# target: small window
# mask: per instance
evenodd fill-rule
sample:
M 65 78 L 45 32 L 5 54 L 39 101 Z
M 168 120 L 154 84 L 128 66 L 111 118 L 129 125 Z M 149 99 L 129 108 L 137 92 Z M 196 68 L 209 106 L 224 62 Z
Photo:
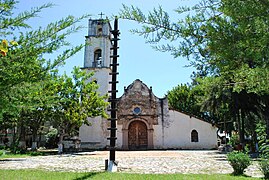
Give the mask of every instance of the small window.
M 102 36 L 102 28 L 98 28 L 97 33 L 98 36 Z
M 135 107 L 133 111 L 133 112 L 135 115 L 139 115 L 141 113 L 141 109 L 139 107 Z
M 199 138 L 198 140 L 198 132 L 196 130 L 192 130 L 191 135 L 191 142 L 198 142 Z
M 103 28 L 102 30 L 102 25 L 97 25 L 96 29 L 97 35 L 98 36 L 102 36 L 102 32 Z

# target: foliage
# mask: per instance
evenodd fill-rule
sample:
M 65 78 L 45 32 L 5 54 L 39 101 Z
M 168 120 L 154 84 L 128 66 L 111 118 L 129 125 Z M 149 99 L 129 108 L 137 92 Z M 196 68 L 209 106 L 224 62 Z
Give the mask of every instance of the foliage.
M 46 139 L 46 142 L 45 147 L 48 148 L 55 148 L 57 147 L 58 137 L 57 139 L 58 134 L 58 130 L 55 128 L 50 128 L 48 133 L 45 135 Z
M 269 157 L 268 156 L 266 157 L 262 157 L 260 161 L 259 162 L 260 169 L 264 176 L 264 179 L 269 179 Z
M 255 132 L 257 121 L 265 121 L 267 125 L 267 139 L 269 139 L 269 105 L 268 100 L 269 90 L 268 86 L 269 68 L 268 58 L 269 46 L 267 42 L 269 35 L 267 24 L 269 19 L 268 10 L 269 5 L 268 1 L 236 0 L 200 0 L 196 5 L 189 7 L 178 7 L 175 11 L 176 15 L 171 16 L 160 6 L 146 14 L 138 7 L 124 5 L 120 13 L 121 18 L 137 22 L 142 24 L 142 28 L 132 30 L 132 32 L 144 37 L 147 43 L 151 43 L 156 50 L 164 52 L 169 52 L 176 58 L 180 56 L 187 58 L 190 63 L 189 65 L 195 67 L 196 71 L 193 75 L 193 85 L 198 87 L 203 90 L 204 94 L 201 104 L 202 111 L 208 112 L 211 117 L 218 120 L 225 125 L 228 119 L 230 124 L 236 124 L 236 129 L 239 133 L 241 142 L 244 143 L 244 137 L 248 135 L 253 136 Z
M 233 147 L 234 147 L 240 143 L 238 134 L 232 134 L 231 138 L 230 136 L 229 144 Z
M 76 66 L 73 71 L 73 78 L 63 75 L 59 77 L 57 75 L 55 78 L 56 92 L 57 96 L 55 100 L 56 100 L 57 104 L 50 112 L 50 116 L 52 119 L 53 124 L 57 124 L 58 132 L 60 136 L 60 143 L 63 138 L 63 136 L 72 134 L 76 130 L 80 127 L 83 123 L 89 125 L 87 117 L 93 117 L 98 116 L 107 117 L 106 111 L 105 111 L 108 104 L 105 100 L 107 99 L 107 96 L 100 96 L 98 92 L 98 85 L 93 81 L 89 81 L 89 80 L 93 74 L 81 70 Z
M 17 0 L 6 0 L 0 3 L 1 10 L 0 15 L 0 28 L 1 50 L 5 52 L 0 55 L 0 110 L 0 127 L 5 129 L 17 127 L 20 131 L 12 147 L 12 152 L 17 153 L 21 153 L 18 147 L 19 141 L 23 139 L 26 127 L 32 132 L 33 137 L 32 142 L 37 142 L 37 133 L 42 131 L 43 124 L 47 121 L 54 125 L 56 124 L 60 135 L 69 134 L 75 130 L 83 123 L 87 123 L 87 117 L 100 116 L 106 116 L 105 110 L 107 103 L 105 102 L 106 96 L 100 96 L 97 92 L 97 85 L 92 82 L 86 83 L 86 81 L 92 74 L 88 75 L 77 68 L 73 70 L 73 78 L 66 75 L 61 76 L 57 74 L 57 68 L 65 63 L 66 60 L 82 49 L 85 45 L 74 45 L 68 42 L 67 38 L 84 27 L 77 24 L 82 20 L 89 17 L 89 15 L 84 15 L 77 18 L 71 15 L 49 24 L 45 27 L 40 27 L 33 30 L 26 20 L 36 17 L 42 11 L 53 6 L 53 4 L 49 3 L 14 16 L 13 12 L 16 7 Z M 46 55 L 52 55 L 53 59 L 45 59 Z
M 2 150 L 0 150 L 0 155 L 1 157 L 4 153 L 4 151 Z
M 168 96 L 169 106 L 170 108 L 191 114 L 199 114 L 200 112 L 200 108 L 198 105 L 198 97 L 197 97 L 199 94 L 196 95 L 197 91 L 196 93 L 190 86 L 185 84 L 183 85 L 181 84 L 169 91 L 168 92 Z
M 12 143 L 9 149 L 11 154 L 15 154 L 13 155 L 20 154 L 26 154 L 26 149 L 19 147 L 19 140 L 17 139 L 16 141 Z
M 258 136 L 257 141 L 258 139 L 259 150 L 261 154 L 265 159 L 265 157 L 269 158 L 269 140 L 267 139 L 266 138 L 266 125 L 263 123 L 258 123 L 256 130 Z
M 267 139 L 266 138 L 266 127 L 263 123 L 259 123 L 257 126 L 256 130 L 258 137 L 258 142 L 260 155 L 260 159 L 259 164 L 261 172 L 264 174 L 265 179 L 269 179 L 269 140 Z
M 44 155 L 44 153 L 36 151 L 31 151 L 26 154 L 29 154 L 31 156 L 40 156 Z
M 238 152 L 234 151 L 232 152 L 227 154 L 227 156 L 228 160 L 234 171 L 234 175 L 243 175 L 244 171 L 251 163 L 250 157 L 246 154 L 242 152 Z
M 6 154 L 0 157 L 0 162 L 2 159 L 17 158 L 23 158 L 28 157 L 30 156 L 24 153 L 25 154 L 17 154 L 7 153 L 6 151 Z
M 135 179 L 139 180 L 150 179 L 182 179 L 186 180 L 201 179 L 213 180 L 217 179 L 234 180 L 247 180 L 258 179 L 256 178 L 241 176 L 235 176 L 223 174 L 142 174 L 120 173 L 98 172 L 67 172 L 49 171 L 35 170 L 37 169 L 34 170 L 0 170 L 0 174 L 7 179 L 25 179 L 29 180 L 36 179 L 46 180 L 57 179 L 109 179 L 123 179 L 130 180 Z
M 16 120 L 20 115 L 22 110 L 27 112 L 38 108 L 39 104 L 36 102 L 28 101 L 35 93 L 40 82 L 48 80 L 49 74 L 56 70 L 58 66 L 64 64 L 64 61 L 83 48 L 83 45 L 71 46 L 71 44 L 66 40 L 68 36 L 82 29 L 82 26 L 76 26 L 77 23 L 83 19 L 89 17 L 88 14 L 78 18 L 69 16 L 53 23 L 48 24 L 47 27 L 41 27 L 35 30 L 31 28 L 31 26 L 26 23 L 27 20 L 38 16 L 38 14 L 43 10 L 51 7 L 54 5 L 50 3 L 21 13 L 16 16 L 12 15 L 18 1 L 11 0 L 0 2 L 1 11 L 0 16 L 0 39 L 4 40 L 12 38 L 10 43 L 16 40 L 15 46 L 8 46 L 9 53 L 4 56 L 0 55 L 0 95 L 1 99 L 0 106 L 1 110 L 0 115 L 0 122 L 3 121 L 3 116 L 12 116 L 16 124 Z M 44 55 L 54 53 L 60 54 L 53 60 L 44 59 Z M 60 48 L 63 49 L 61 53 Z
M 181 84 L 169 91 L 168 92 L 168 96 L 167 94 L 169 104 L 169 108 L 185 113 L 190 114 L 188 115 L 194 116 L 198 118 L 201 118 L 210 122 L 214 123 L 216 119 L 212 116 L 214 115 L 209 115 L 208 111 L 203 111 L 202 106 L 202 99 L 204 96 L 204 91 L 200 87 L 192 85 L 186 84 Z

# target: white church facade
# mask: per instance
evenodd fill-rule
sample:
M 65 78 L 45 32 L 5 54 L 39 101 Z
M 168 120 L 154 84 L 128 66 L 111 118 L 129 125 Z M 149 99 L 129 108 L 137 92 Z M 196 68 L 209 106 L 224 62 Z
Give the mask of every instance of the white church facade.
M 126 150 L 167 149 L 212 149 L 217 148 L 217 127 L 207 122 L 177 111 L 170 110 L 168 106 L 168 101 L 167 97 L 159 98 L 155 96 L 151 87 L 150 88 L 140 80 L 138 79 L 124 89 L 124 94 L 118 98 L 117 105 L 117 139 L 116 141 L 117 149 Z M 90 19 L 88 33 L 86 37 L 86 45 L 85 50 L 84 65 L 83 69 L 89 72 L 94 70 L 95 74 L 92 80 L 96 81 L 99 85 L 99 91 L 101 95 L 107 94 L 110 89 L 111 73 L 111 60 L 110 56 L 111 40 L 111 36 L 110 32 L 111 28 L 109 22 L 101 19 L 93 20 Z M 79 137 L 81 141 L 81 149 L 105 149 L 109 144 L 108 138 L 109 136 L 109 130 L 107 130 L 110 122 L 106 118 L 97 117 L 95 118 L 87 118 L 90 122 L 91 126 L 82 125 L 79 130 Z

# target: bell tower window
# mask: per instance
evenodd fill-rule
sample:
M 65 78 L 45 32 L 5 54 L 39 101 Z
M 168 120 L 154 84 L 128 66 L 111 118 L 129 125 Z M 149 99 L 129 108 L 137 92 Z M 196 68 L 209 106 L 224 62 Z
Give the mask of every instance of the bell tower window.
M 101 23 L 99 22 L 96 28 L 96 32 L 97 36 L 102 36 L 103 33 L 101 32 L 103 31 Z
M 102 34 L 102 28 L 99 28 L 98 31 L 98 35 L 101 36 Z
M 102 50 L 100 49 L 96 49 L 98 50 L 95 50 L 94 54 L 94 58 L 93 67 L 101 67 L 102 65 Z

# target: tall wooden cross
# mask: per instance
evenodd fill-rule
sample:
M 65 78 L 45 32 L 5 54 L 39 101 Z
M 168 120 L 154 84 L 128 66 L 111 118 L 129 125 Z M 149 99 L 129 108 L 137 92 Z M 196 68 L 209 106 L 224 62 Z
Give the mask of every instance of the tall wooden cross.
M 106 15 L 101 12 L 100 14 L 97 14 L 101 16 L 100 18 L 101 20 L 103 15 Z

